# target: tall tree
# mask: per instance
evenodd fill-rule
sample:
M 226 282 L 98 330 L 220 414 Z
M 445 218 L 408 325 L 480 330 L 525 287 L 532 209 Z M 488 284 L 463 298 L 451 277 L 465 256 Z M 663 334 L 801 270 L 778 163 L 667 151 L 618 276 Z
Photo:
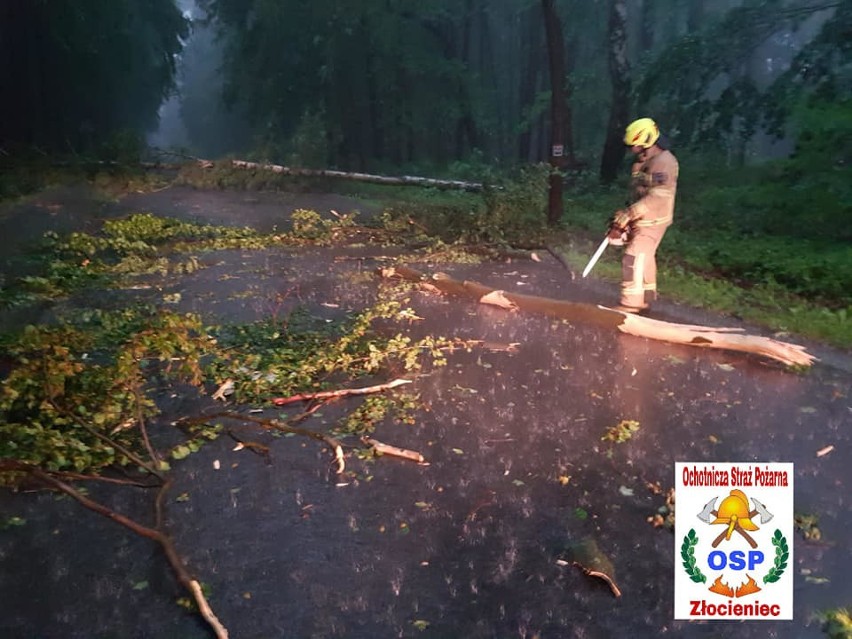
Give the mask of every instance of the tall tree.
M 518 92 L 520 108 L 517 117 L 519 122 L 518 161 L 533 163 L 541 161 L 546 155 L 545 141 L 547 130 L 546 116 L 549 94 L 546 90 L 547 76 L 547 48 L 541 37 L 543 20 L 540 2 L 535 2 L 527 5 L 521 15 L 521 46 L 519 52 L 519 88 Z
M 483 80 L 473 67 L 472 60 L 491 47 L 492 38 L 484 21 L 485 5 L 481 0 L 468 0 L 460 12 L 455 1 L 437 0 L 419 3 L 395 3 L 373 0 L 353 0 L 344 7 L 330 0 L 307 3 L 297 0 L 202 0 L 227 36 L 226 70 L 232 100 L 247 105 L 254 127 L 266 142 L 267 152 L 283 157 L 296 137 L 304 138 L 307 130 L 315 131 L 313 137 L 328 147 L 327 163 L 366 169 L 368 164 L 389 162 L 395 165 L 426 161 L 445 163 L 479 144 L 482 115 L 497 102 L 484 99 Z M 480 69 L 489 61 L 479 60 Z
M 852 3 L 845 2 L 838 5 L 830 18 L 825 21 L 816 37 L 804 46 L 792 61 L 790 67 L 776 79 L 766 92 L 768 98 L 762 106 L 767 114 L 767 121 L 770 131 L 780 136 L 783 132 L 785 122 L 802 103 L 809 101 L 817 103 L 831 102 L 848 110 L 852 101 L 852 83 L 849 79 L 852 75 Z M 848 137 L 838 148 L 844 148 L 847 154 L 852 153 Z M 836 126 L 842 121 L 849 122 L 850 114 L 835 121 Z
M 12 146 L 37 146 L 47 150 L 80 151 L 90 150 L 120 131 L 129 130 L 141 133 L 156 125 L 158 107 L 174 86 L 175 58 L 188 34 L 188 24 L 172 0 L 90 0 L 84 3 L 74 0 L 33 1 L 29 0 L 5 0 L 0 7 L 0 92 L 3 96 L 0 117 L 0 144 Z
M 551 86 L 551 127 L 549 160 L 551 168 L 547 218 L 548 224 L 553 226 L 559 223 L 563 213 L 563 172 L 567 162 L 566 153 L 567 105 L 565 86 L 564 40 L 561 21 L 556 11 L 553 0 L 542 0 L 542 10 L 546 35 Z
M 687 33 L 691 33 L 700 31 L 704 24 L 705 12 L 705 0 L 688 0 L 687 12 Z
M 605 143 L 601 161 L 600 176 L 603 183 L 610 183 L 615 180 L 624 155 L 623 132 L 628 120 L 630 105 L 630 68 L 627 55 L 626 20 L 626 5 L 624 0 L 610 0 L 608 59 L 612 92 L 612 101 Z
M 656 31 L 656 23 L 655 0 L 641 0 L 640 31 L 640 50 L 643 52 L 649 52 L 654 48 Z

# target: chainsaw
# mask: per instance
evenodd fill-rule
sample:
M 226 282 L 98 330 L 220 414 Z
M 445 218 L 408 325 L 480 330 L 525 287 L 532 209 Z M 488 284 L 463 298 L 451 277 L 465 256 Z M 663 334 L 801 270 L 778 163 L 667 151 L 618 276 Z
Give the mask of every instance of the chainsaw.
M 601 243 L 589 261 L 582 273 L 582 277 L 585 278 L 592 269 L 599 259 L 610 242 L 609 236 L 606 236 Z
M 627 234 L 625 231 L 620 238 L 612 239 L 607 234 L 589 261 L 582 273 L 582 277 L 585 278 L 595 265 L 608 245 L 622 246 L 627 240 Z

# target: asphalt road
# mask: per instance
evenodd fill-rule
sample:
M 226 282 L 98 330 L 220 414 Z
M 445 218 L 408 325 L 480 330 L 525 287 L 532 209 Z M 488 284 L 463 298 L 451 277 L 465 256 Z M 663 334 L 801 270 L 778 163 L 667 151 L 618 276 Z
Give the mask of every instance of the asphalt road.
M 667 344 L 416 292 L 410 304 L 423 321 L 406 328 L 413 334 L 432 333 L 518 346 L 458 352 L 412 385 L 426 404 L 415 425 L 380 424 L 376 439 L 421 452 L 430 463 L 421 465 L 385 457 L 368 466 L 350 457 L 351 475 L 335 476 L 328 451 L 312 440 L 270 437 L 270 464 L 223 437 L 177 465 L 167 520 L 180 552 L 210 590 L 210 603 L 233 637 L 541 637 L 821 637 L 819 610 L 852 604 L 852 510 L 849 506 L 852 397 L 847 355 L 811 344 L 822 361 L 802 375 L 755 356 Z M 201 620 L 174 604 L 182 594 L 156 547 L 113 523 L 53 495 L 0 493 L 0 524 L 19 516 L 25 524 L 0 530 L 0 636 L 12 638 L 188 638 L 209 636 Z M 646 521 L 664 504 L 677 461 L 742 462 L 782 461 L 795 463 L 795 512 L 818 516 L 821 540 L 792 539 L 795 619 L 789 622 L 689 622 L 672 620 L 678 542 L 671 531 Z M 221 251 L 201 257 L 206 268 L 151 289 L 109 294 L 109 305 L 181 292 L 176 308 L 200 313 L 211 321 L 245 321 L 288 309 L 274 304 L 284 294 L 322 316 L 362 308 L 375 298 L 379 283 L 370 273 L 387 248 Z M 211 222 L 279 229 L 293 208 L 353 210 L 358 203 L 326 196 L 225 193 L 172 189 L 115 203 L 95 203 L 85 194 L 63 200 L 62 191 L 0 213 L 0 230 L 9 242 L 15 228 L 76 227 L 135 209 Z M 594 303 L 612 303 L 617 292 L 609 284 L 575 279 L 546 255 L 542 262 L 418 265 L 507 290 Z M 572 548 L 591 541 L 623 594 L 616 600 L 607 585 L 571 566 Z M 148 517 L 151 496 L 91 486 L 91 494 L 140 519 Z M 737 322 L 664 303 L 657 318 L 729 326 Z M 163 395 L 164 422 L 209 408 L 210 401 Z M 345 400 L 309 420 L 309 428 L 326 429 L 358 400 Z M 624 419 L 639 423 L 630 440 L 614 445 L 600 438 Z M 44 319 L 72 311 L 80 301 L 70 300 L 44 313 Z M 280 415 L 279 409 L 260 407 L 268 418 Z

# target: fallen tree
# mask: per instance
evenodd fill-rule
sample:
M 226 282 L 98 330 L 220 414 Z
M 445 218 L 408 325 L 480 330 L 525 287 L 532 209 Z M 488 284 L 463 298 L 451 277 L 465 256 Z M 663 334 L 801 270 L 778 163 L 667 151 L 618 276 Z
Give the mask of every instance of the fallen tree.
M 231 160 L 232 167 L 253 170 L 264 170 L 284 175 L 311 177 L 328 177 L 382 184 L 397 185 L 406 185 L 437 188 L 442 189 L 454 189 L 475 192 L 481 191 L 483 187 L 482 183 L 469 182 L 457 180 L 444 180 L 413 176 L 386 176 L 363 173 L 289 167 L 268 163 L 259 163 L 240 160 Z M 209 168 L 213 166 L 212 162 L 200 160 L 203 168 Z
M 381 184 L 411 186 L 431 187 L 441 189 L 452 189 L 473 192 L 481 192 L 485 186 L 481 183 L 458 180 L 447 180 L 413 176 L 388 176 L 356 172 L 351 172 L 323 169 L 313 169 L 280 165 L 272 163 L 263 163 L 234 159 L 229 162 L 235 168 L 253 170 L 269 171 L 277 174 L 301 177 L 335 178 Z M 173 151 L 167 151 L 155 148 L 154 151 L 161 156 L 173 156 L 190 160 L 203 169 L 210 169 L 215 167 L 216 163 L 211 160 Z M 180 168 L 181 165 L 167 164 L 156 162 L 142 162 L 142 167 L 150 169 L 173 168 Z
M 417 283 L 429 290 L 443 294 L 461 296 L 481 303 L 499 306 L 508 310 L 519 310 L 617 330 L 632 335 L 686 345 L 751 353 L 770 358 L 791 366 L 811 366 L 817 358 L 807 352 L 803 346 L 780 341 L 771 338 L 741 333 L 742 329 L 671 323 L 627 313 L 602 306 L 513 293 L 495 289 L 473 281 L 457 281 L 442 273 L 436 273 L 430 277 L 408 267 L 398 266 L 380 269 L 380 275 L 386 278 L 398 278 Z

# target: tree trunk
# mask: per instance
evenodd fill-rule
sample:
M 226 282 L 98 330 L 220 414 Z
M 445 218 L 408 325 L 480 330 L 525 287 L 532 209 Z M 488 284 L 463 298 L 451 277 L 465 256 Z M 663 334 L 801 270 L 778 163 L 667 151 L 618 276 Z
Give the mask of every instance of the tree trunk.
M 539 15 L 538 5 L 530 4 L 522 14 L 521 21 L 524 26 L 524 35 L 522 41 L 521 52 L 526 55 L 521 70 L 519 93 L 520 117 L 525 123 L 518 140 L 518 158 L 523 162 L 535 162 L 537 158 L 533 148 L 533 131 L 538 119 L 534 114 L 538 81 L 538 71 L 541 65 L 540 30 L 541 19 Z
M 558 225 L 563 213 L 563 173 L 566 163 L 565 133 L 566 129 L 566 111 L 564 41 L 561 22 L 556 12 L 553 0 L 541 0 L 546 34 L 551 85 L 551 140 L 549 161 L 552 168 L 548 204 L 547 221 L 550 226 Z
M 616 179 L 625 151 L 623 140 L 623 131 L 627 124 L 629 111 L 630 69 L 627 56 L 626 19 L 626 5 L 624 0 L 611 0 L 608 35 L 608 61 L 612 90 L 612 102 L 600 170 L 601 181 L 607 185 Z
M 413 176 L 386 176 L 362 173 L 332 170 L 300 168 L 266 163 L 259 163 L 240 160 L 231 160 L 230 165 L 235 168 L 259 171 L 268 171 L 278 174 L 295 176 L 325 178 L 335 178 L 381 184 L 422 186 L 443 189 L 453 189 L 479 193 L 483 187 L 481 183 L 452 180 L 444 180 Z M 203 169 L 213 168 L 216 164 L 209 160 L 200 159 L 196 160 Z
M 640 51 L 643 53 L 651 51 L 654 46 L 655 30 L 655 19 L 654 0 L 642 0 L 641 7 L 640 30 Z
M 476 123 L 473 114 L 473 109 L 468 78 L 466 74 L 459 79 L 458 94 L 458 101 L 461 112 L 456 124 L 455 143 L 455 159 L 461 159 L 479 145 Z M 464 15 L 462 19 L 461 38 L 461 50 L 458 57 L 467 69 L 472 67 L 471 46 L 473 10 L 473 4 L 471 0 L 466 0 Z M 487 37 L 486 33 L 480 37 Z
M 386 138 L 384 132 L 385 113 L 381 106 L 380 91 L 377 81 L 377 57 L 373 47 L 368 47 L 366 53 L 366 73 L 367 91 L 369 99 L 369 113 L 370 129 L 372 136 L 371 143 L 372 159 L 381 161 L 385 159 L 386 147 Z M 366 32 L 367 26 L 365 21 L 364 26 Z
M 620 331 L 635 336 L 692 346 L 745 352 L 767 357 L 791 366 L 811 366 L 816 359 L 801 346 L 761 336 L 743 334 L 737 329 L 671 323 L 630 314 L 601 306 L 512 293 L 494 289 L 472 281 L 457 281 L 442 273 L 427 277 L 415 270 L 402 266 L 398 266 L 380 270 L 383 277 L 397 277 L 420 284 L 427 289 L 449 295 L 459 296 L 486 304 L 499 306 L 508 310 L 519 310 Z
M 693 33 L 702 30 L 704 20 L 705 6 L 704 0 L 690 0 L 688 5 L 687 22 L 687 33 Z

